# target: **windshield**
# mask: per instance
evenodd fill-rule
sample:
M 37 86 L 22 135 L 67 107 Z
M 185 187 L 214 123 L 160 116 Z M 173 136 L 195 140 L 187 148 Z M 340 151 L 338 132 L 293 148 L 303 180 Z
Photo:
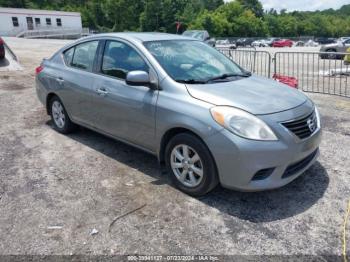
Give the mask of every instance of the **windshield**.
M 203 40 L 204 36 L 204 32 L 196 31 L 186 31 L 182 34 L 185 36 L 191 37 L 195 38 L 199 40 Z
M 214 78 L 223 79 L 232 76 L 239 76 L 245 74 L 237 65 L 224 55 L 215 49 L 200 41 L 180 40 L 169 40 L 165 41 L 157 41 L 145 42 L 144 45 L 157 60 L 170 77 L 179 82 L 205 82 Z

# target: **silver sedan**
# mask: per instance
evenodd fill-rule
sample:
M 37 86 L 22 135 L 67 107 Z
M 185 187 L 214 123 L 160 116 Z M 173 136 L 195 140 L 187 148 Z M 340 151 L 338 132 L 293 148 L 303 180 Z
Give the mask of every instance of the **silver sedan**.
M 323 59 L 342 59 L 350 46 L 350 39 L 345 39 L 343 40 L 339 40 L 338 42 L 321 46 L 320 51 L 321 52 L 320 57 Z
M 280 187 L 294 180 L 312 165 L 317 159 L 321 137 L 320 116 L 313 102 L 301 92 L 275 81 L 253 75 L 213 48 L 202 42 L 194 39 L 175 35 L 155 33 L 117 33 L 98 35 L 81 39 L 63 48 L 41 64 L 36 70 L 36 88 L 38 96 L 52 118 L 53 126 L 57 131 L 65 134 L 73 131 L 80 125 L 142 149 L 157 156 L 160 162 L 165 165 L 175 186 L 186 193 L 196 196 L 206 194 L 220 183 L 223 187 L 246 191 L 257 191 Z

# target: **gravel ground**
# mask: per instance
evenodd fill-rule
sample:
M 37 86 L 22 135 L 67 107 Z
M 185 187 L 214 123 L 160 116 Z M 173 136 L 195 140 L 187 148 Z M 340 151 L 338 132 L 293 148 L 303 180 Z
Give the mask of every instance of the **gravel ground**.
M 68 41 L 56 40 L 30 40 L 5 38 L 8 44 L 16 53 L 24 69 L 20 71 L 0 72 L 0 254 L 64 255 L 77 254 L 152 254 L 279 255 L 335 255 L 340 257 L 342 250 L 342 227 L 350 191 L 350 99 L 333 96 L 308 94 L 318 106 L 323 117 L 324 132 L 319 161 L 301 177 L 281 189 L 257 193 L 240 193 L 219 188 L 206 196 L 198 199 L 187 196 L 172 187 L 153 156 L 85 129 L 66 137 L 52 130 L 49 118 L 36 96 L 34 86 L 34 69 L 44 57 L 48 57 Z M 114 218 L 138 207 L 142 208 L 118 220 L 110 227 Z M 94 235 L 89 234 L 94 228 L 99 232 Z

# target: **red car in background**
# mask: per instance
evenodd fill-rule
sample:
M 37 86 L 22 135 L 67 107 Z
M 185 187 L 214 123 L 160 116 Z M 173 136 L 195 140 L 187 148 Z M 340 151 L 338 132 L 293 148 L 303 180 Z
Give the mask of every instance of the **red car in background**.
M 272 47 L 292 47 L 293 45 L 293 41 L 288 39 L 281 39 L 283 40 L 278 40 L 273 42 L 272 45 Z
M 4 59 L 5 57 L 5 48 L 3 39 L 0 37 L 0 59 Z

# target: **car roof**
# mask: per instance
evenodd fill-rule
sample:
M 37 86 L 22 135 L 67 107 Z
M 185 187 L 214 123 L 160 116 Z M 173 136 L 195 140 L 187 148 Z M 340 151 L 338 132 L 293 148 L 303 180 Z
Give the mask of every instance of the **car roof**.
M 98 34 L 91 36 L 86 37 L 85 39 L 91 38 L 91 39 L 95 38 L 106 37 L 115 37 L 133 41 L 142 42 L 152 41 L 173 40 L 194 40 L 193 38 L 180 35 L 164 33 L 154 32 L 124 32 L 120 33 L 108 33 Z
M 185 30 L 187 31 L 183 31 L 186 32 L 206 32 L 206 30 Z

